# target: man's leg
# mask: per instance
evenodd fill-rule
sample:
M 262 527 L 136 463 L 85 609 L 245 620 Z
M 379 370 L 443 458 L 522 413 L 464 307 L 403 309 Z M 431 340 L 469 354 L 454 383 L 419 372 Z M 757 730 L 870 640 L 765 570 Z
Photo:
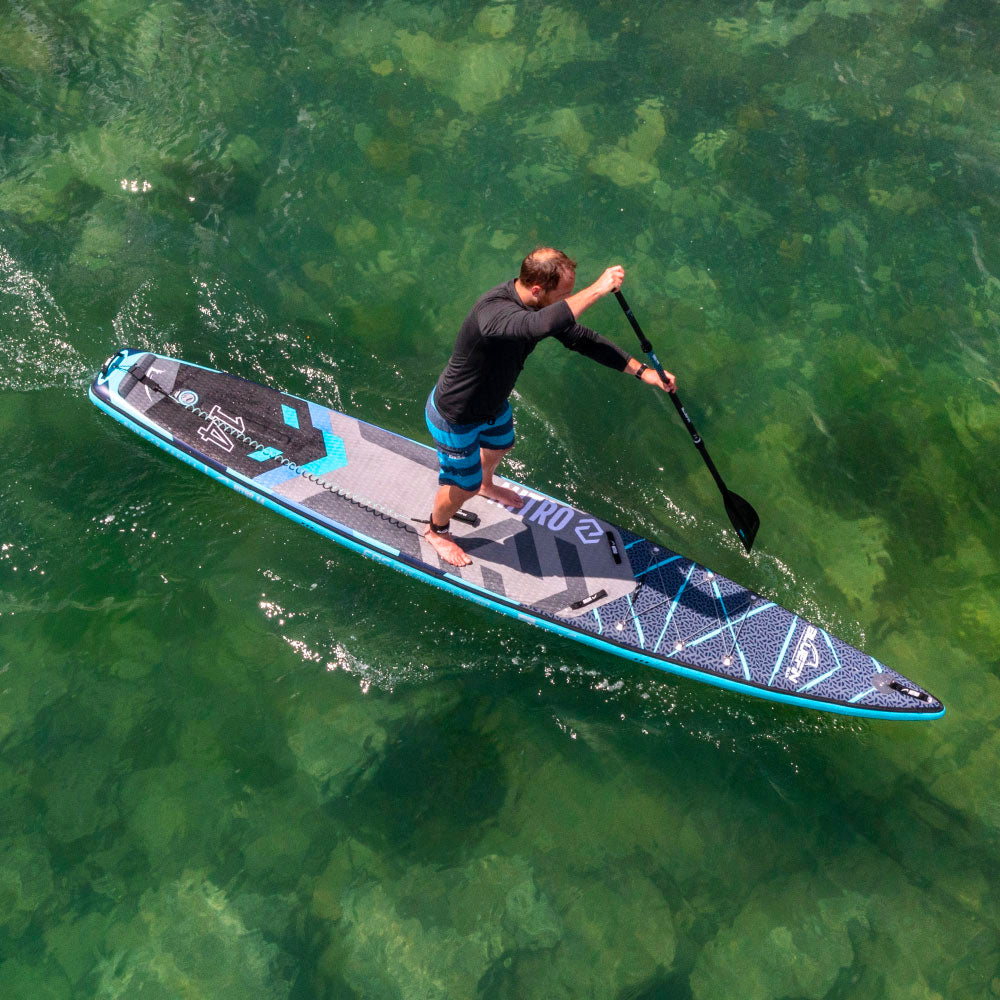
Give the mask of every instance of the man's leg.
M 478 494 L 500 503 L 501 505 L 517 509 L 524 505 L 524 498 L 512 490 L 496 485 L 493 480 L 493 474 L 504 456 L 512 449 L 512 445 L 506 448 L 497 450 L 483 447 L 480 451 L 483 474 L 483 480 Z
M 435 530 L 435 528 L 444 528 L 463 504 L 476 495 L 476 491 L 465 490 L 449 483 L 439 487 L 434 499 L 431 516 L 431 521 L 423 536 L 435 550 L 442 560 L 452 565 L 461 566 L 470 564 L 471 560 L 447 531 Z
M 450 519 L 462 505 L 478 493 L 481 482 L 479 430 L 475 425 L 468 427 L 451 425 L 441 417 L 433 403 L 433 390 L 425 405 L 425 417 L 428 429 L 436 445 L 440 469 L 439 486 L 433 501 L 430 522 L 423 536 L 443 561 L 456 566 L 467 566 L 471 561 L 447 530 Z
M 480 437 L 480 460 L 483 476 L 479 494 L 505 506 L 517 509 L 524 505 L 524 500 L 518 493 L 494 483 L 493 475 L 504 455 L 512 449 L 515 439 L 512 411 L 508 402 L 504 410 L 488 428 L 484 430 Z

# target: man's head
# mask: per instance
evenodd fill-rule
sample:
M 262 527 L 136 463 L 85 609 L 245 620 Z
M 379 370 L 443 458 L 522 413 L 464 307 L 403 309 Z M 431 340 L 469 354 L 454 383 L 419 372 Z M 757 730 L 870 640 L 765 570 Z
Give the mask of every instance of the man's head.
M 539 247 L 526 256 L 522 263 L 518 281 L 531 302 L 525 302 L 539 308 L 567 298 L 572 293 L 575 281 L 576 262 L 560 251 L 550 247 Z

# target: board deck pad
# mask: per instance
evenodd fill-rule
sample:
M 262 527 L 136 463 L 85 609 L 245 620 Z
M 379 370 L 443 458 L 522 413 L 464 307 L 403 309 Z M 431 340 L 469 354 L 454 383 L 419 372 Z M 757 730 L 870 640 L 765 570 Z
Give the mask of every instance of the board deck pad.
M 526 498 L 519 511 L 476 496 L 465 507 L 480 518 L 477 526 L 452 521 L 452 532 L 473 561 L 461 569 L 444 563 L 422 536 L 437 484 L 437 457 L 430 447 L 331 409 L 231 375 L 146 352 L 122 350 L 90 388 L 93 401 L 132 429 L 223 482 L 337 540 L 420 578 L 499 610 L 622 656 L 747 693 L 819 709 L 889 718 L 932 718 L 944 713 L 943 705 L 923 689 L 823 629 L 684 556 L 546 494 L 496 477 Z

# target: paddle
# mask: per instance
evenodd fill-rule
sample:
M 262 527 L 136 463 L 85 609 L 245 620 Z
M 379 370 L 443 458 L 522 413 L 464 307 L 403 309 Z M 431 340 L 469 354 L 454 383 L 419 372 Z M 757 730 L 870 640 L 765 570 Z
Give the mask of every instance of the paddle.
M 748 501 L 728 489 L 709 455 L 702 439 L 680 401 L 676 392 L 671 392 L 670 398 L 721 492 L 726 511 L 747 552 L 751 551 L 754 540 L 760 524 L 759 516 Z M 616 290 L 615 295 L 630 324 L 638 337 L 640 344 L 663 383 L 667 385 L 667 379 L 661 364 L 653 351 L 652 345 L 645 336 L 621 292 Z

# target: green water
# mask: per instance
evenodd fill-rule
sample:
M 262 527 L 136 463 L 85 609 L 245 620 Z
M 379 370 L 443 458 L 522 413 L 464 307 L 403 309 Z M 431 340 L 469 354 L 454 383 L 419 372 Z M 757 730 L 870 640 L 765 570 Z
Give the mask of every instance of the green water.
M 609 998 L 613 1000 L 969 1000 L 1000 995 L 1000 579 L 998 499 L 1000 314 L 1000 22 L 996 3 L 949 0 L 813 0 L 803 3 L 281 3 L 276 0 L 1 0 L 0 5 L 0 720 L 0 995 L 7 998 Z M 635 383 L 550 344 L 535 352 L 517 388 L 518 447 L 509 474 L 654 537 L 821 623 L 931 689 L 949 708 L 934 724 L 861 722 L 755 701 L 614 660 L 441 594 L 326 543 L 156 451 L 94 409 L 85 391 L 101 361 L 124 343 L 227 369 L 424 440 L 422 404 L 471 302 L 539 242 L 567 249 L 587 282 L 612 262 L 627 267 L 626 293 L 728 480 L 762 515 L 755 553 L 744 557 L 711 480 L 668 403 Z M 633 351 L 632 336 L 614 302 L 601 302 L 585 320 Z

